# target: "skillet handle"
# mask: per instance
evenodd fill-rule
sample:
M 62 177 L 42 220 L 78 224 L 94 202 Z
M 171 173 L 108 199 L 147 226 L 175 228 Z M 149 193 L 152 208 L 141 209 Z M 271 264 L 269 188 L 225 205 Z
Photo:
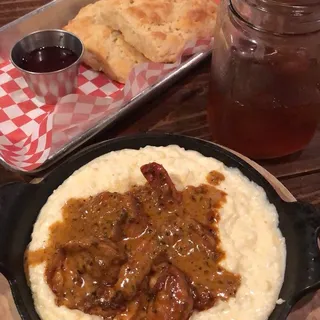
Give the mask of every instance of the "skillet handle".
M 13 221 L 19 220 L 19 214 L 23 212 L 23 208 L 19 207 L 19 199 L 25 192 L 33 190 L 36 185 L 29 184 L 21 182 L 13 182 L 0 186 L 0 271 L 9 281 L 10 273 L 10 269 L 7 264 L 7 253 L 6 249 L 8 246 L 9 242 L 8 238 L 10 234 L 10 228 L 9 226 L 13 225 Z M 18 207 L 14 208 L 15 204 Z M 17 213 L 17 209 L 19 212 Z
M 294 212 L 293 220 L 295 229 L 299 237 L 299 249 L 301 256 L 296 258 L 301 259 L 301 263 L 305 267 L 300 271 L 301 279 L 301 287 L 296 298 L 298 299 L 310 292 L 320 288 L 320 251 L 318 241 L 320 233 L 320 209 L 310 204 L 298 201 L 298 202 L 287 203 L 288 209 Z

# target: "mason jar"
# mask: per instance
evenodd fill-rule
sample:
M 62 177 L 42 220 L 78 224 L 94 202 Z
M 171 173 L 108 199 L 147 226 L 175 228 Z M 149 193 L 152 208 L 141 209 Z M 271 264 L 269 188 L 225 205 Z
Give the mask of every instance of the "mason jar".
M 215 33 L 212 60 L 212 68 L 208 108 L 208 119 L 214 141 L 255 159 L 273 158 L 288 155 L 304 148 L 311 140 L 317 128 L 320 116 L 320 1 L 304 0 L 225 0 L 220 5 Z

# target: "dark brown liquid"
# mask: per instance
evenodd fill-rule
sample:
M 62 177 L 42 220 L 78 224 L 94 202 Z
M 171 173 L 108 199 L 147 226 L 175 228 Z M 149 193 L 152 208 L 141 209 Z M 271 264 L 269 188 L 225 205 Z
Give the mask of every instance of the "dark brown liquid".
M 60 47 L 52 46 L 54 47 L 46 47 L 34 50 L 23 57 L 19 63 L 19 67 L 25 70 L 33 72 L 51 72 L 63 69 L 71 65 L 78 59 L 78 55 L 69 49 Z
M 79 309 L 90 314 L 100 315 L 105 319 L 112 319 L 122 313 L 121 319 L 161 319 L 184 320 L 189 318 L 193 310 L 202 310 L 212 307 L 218 300 L 225 300 L 235 295 L 240 284 L 240 276 L 227 271 L 219 263 L 226 256 L 220 245 L 218 226 L 219 209 L 225 201 L 226 194 L 214 186 L 224 179 L 222 173 L 214 172 L 208 175 L 208 182 L 215 185 L 201 185 L 197 187 L 188 187 L 181 192 L 176 190 L 169 176 L 162 166 L 154 163 L 142 167 L 142 171 L 149 183 L 143 186 L 135 187 L 123 194 L 107 192 L 85 199 L 70 199 L 63 209 L 63 220 L 51 226 L 49 246 L 45 249 L 27 253 L 27 265 L 34 265 L 45 261 L 47 263 L 46 274 L 47 282 L 56 296 L 57 305 L 64 305 L 72 309 Z
M 217 67 L 212 65 L 212 77 L 208 109 L 208 118 L 213 134 L 213 140 L 219 143 L 255 159 L 273 158 L 288 155 L 304 148 L 314 135 L 320 116 L 320 67 L 318 61 L 300 57 L 296 54 L 289 55 L 271 54 L 261 61 L 256 60 L 232 49 L 226 64 L 226 73 L 221 77 Z

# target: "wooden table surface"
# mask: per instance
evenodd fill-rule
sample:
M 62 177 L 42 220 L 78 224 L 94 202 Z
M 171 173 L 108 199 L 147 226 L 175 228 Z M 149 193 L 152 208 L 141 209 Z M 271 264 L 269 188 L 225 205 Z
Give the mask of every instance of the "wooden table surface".
M 89 144 L 121 135 L 149 131 L 174 132 L 210 140 L 210 135 L 206 118 L 205 108 L 208 85 L 210 60 L 207 60 L 190 72 L 188 76 L 152 101 L 144 105 L 137 111 L 112 128 L 105 131 L 90 141 Z M 320 208 L 320 125 L 315 136 L 307 148 L 299 153 L 280 160 L 265 161 L 258 163 L 280 180 L 291 192 L 298 199 L 312 203 Z M 0 26 L 13 20 L 47 2 L 43 0 L 0 0 Z M 290 320 L 320 320 L 320 290 L 315 295 L 307 297 L 298 303 L 294 311 L 289 317 Z M 0 320 L 19 319 L 14 309 L 7 284 L 0 276 Z M 32 177 L 19 175 L 8 171 L 0 166 L 0 184 L 12 181 L 21 180 L 29 181 Z

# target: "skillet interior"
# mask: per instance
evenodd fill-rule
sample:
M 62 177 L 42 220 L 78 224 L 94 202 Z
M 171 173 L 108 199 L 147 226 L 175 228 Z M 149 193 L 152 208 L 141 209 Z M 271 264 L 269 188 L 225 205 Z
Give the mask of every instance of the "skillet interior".
M 40 210 L 54 190 L 69 176 L 77 169 L 99 156 L 111 151 L 120 150 L 126 148 L 138 149 L 147 145 L 162 146 L 176 144 L 187 149 L 195 150 L 206 156 L 213 157 L 223 162 L 229 167 L 236 167 L 251 180 L 263 187 L 270 202 L 276 206 L 279 216 L 279 226 L 286 240 L 287 250 L 287 258 L 285 278 L 280 297 L 285 300 L 283 304 L 276 306 L 268 320 L 279 320 L 285 319 L 294 303 L 304 294 L 308 291 L 320 287 L 320 262 L 318 249 L 316 242 L 317 229 L 320 225 L 320 213 L 312 206 L 300 203 L 286 203 L 282 201 L 270 184 L 255 170 L 245 162 L 231 153 L 211 143 L 189 137 L 166 134 L 143 134 L 143 135 L 120 138 L 103 142 L 92 146 L 79 152 L 57 168 L 42 182 L 38 185 L 22 184 L 11 184 L 0 189 L 0 270 L 9 280 L 18 310 L 22 318 L 26 320 L 38 320 L 39 318 L 34 308 L 31 293 L 24 274 L 23 263 L 24 252 L 30 240 L 33 225 Z

